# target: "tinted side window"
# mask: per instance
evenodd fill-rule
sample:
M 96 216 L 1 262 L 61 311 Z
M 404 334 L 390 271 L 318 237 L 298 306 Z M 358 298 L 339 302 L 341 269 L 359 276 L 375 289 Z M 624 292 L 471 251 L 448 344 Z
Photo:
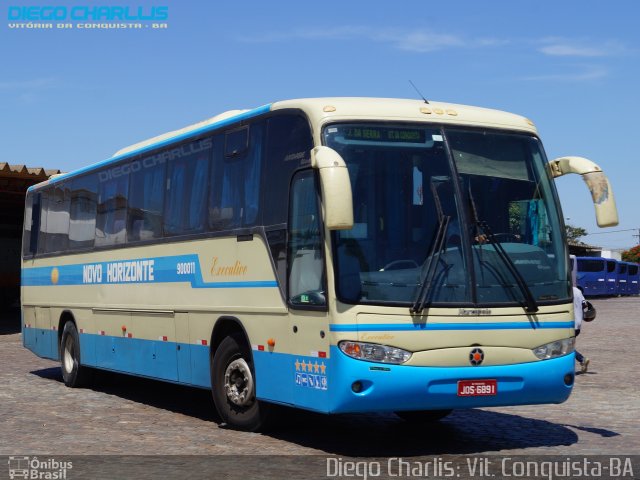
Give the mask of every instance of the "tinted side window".
M 578 259 L 578 271 L 583 272 L 603 272 L 605 265 L 603 260 L 596 260 Z
M 66 250 L 68 245 L 70 195 L 68 185 L 56 184 L 48 193 L 47 219 L 45 247 L 46 252 L 50 253 L 57 252 L 62 252 Z
M 209 207 L 209 220 L 210 228 L 214 230 L 224 230 L 244 227 L 254 225 L 258 220 L 260 193 L 260 177 L 262 169 L 263 123 L 257 123 L 239 130 L 233 130 L 216 137 L 211 182 L 211 191 Z M 240 134 L 248 128 L 248 148 L 241 150 L 237 150 L 242 144 Z M 231 150 L 224 150 L 220 145 L 232 145 Z
M 134 241 L 158 238 L 162 236 L 163 218 L 163 208 L 166 179 L 165 174 L 166 170 L 164 162 L 157 162 L 152 157 L 132 162 L 139 165 L 131 175 L 128 206 L 129 210 L 127 233 L 127 241 Z
M 48 216 L 49 190 L 42 190 L 40 194 L 40 218 L 38 235 L 37 242 L 37 250 L 38 254 L 46 253 L 47 218 Z
M 25 202 L 24 223 L 22 244 L 23 248 L 23 257 L 27 257 L 32 256 L 35 252 L 35 240 L 32 244 L 32 229 L 36 218 L 33 214 L 34 202 L 34 193 L 28 193 Z M 38 228 L 37 224 L 34 228 Z
M 324 264 L 322 250 L 321 225 L 313 171 L 309 170 L 297 174 L 292 185 L 289 230 L 289 245 L 288 249 L 289 267 L 289 302 L 296 306 L 317 306 L 326 304 L 324 285 Z
M 212 140 L 208 138 L 178 147 L 167 152 L 173 157 L 168 166 L 164 226 L 165 234 L 172 235 L 198 233 L 205 230 L 205 216 L 207 201 L 209 171 L 209 162 Z
M 121 172 L 119 166 L 99 173 L 99 178 L 97 216 L 95 235 L 95 246 L 103 246 L 121 244 L 125 242 L 126 236 L 127 198 L 129 177 L 126 173 L 116 177 L 106 178 L 108 174 L 116 171 Z
M 97 196 L 97 177 L 94 173 L 93 174 L 73 179 L 71 185 L 70 226 L 69 233 L 69 245 L 70 249 L 85 249 L 93 247 L 96 230 Z
M 288 191 L 292 174 L 299 166 L 310 164 L 310 152 L 313 146 L 312 135 L 307 120 L 299 115 L 279 115 L 268 119 L 267 130 L 267 142 L 263 194 L 264 216 L 264 225 L 271 225 L 285 223 L 287 218 Z

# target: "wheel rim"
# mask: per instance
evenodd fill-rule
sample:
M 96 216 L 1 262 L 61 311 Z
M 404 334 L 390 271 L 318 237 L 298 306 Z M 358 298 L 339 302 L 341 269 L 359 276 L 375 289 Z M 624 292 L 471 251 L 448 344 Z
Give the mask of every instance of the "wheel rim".
M 229 401 L 238 406 L 247 406 L 253 403 L 254 399 L 254 383 L 251 371 L 249 366 L 243 358 L 239 358 L 230 363 L 226 368 L 224 384 L 226 394 Z
M 64 364 L 65 370 L 69 373 L 73 371 L 74 363 L 74 354 L 75 352 L 73 339 L 70 335 L 65 339 L 64 352 Z

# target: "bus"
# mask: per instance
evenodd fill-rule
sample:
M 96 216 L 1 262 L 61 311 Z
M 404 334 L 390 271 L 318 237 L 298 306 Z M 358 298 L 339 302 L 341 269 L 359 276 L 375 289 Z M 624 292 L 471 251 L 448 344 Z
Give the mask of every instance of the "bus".
M 288 406 L 324 413 L 391 412 L 411 421 L 433 421 L 458 408 L 565 402 L 574 382 L 574 320 L 569 260 L 562 215 L 553 179 L 571 173 L 581 175 L 591 192 L 599 226 L 616 225 L 617 213 L 609 180 L 595 163 L 580 157 L 564 157 L 548 162 L 533 122 L 521 116 L 469 106 L 398 99 L 322 98 L 280 101 L 251 110 L 227 112 L 197 124 L 124 148 L 108 159 L 29 188 L 26 198 L 21 291 L 24 346 L 40 356 L 60 361 L 65 385 L 79 388 L 96 368 L 210 389 L 221 421 L 235 428 L 254 431 L 269 427 Z
M 585 296 L 604 296 L 609 294 L 607 288 L 608 284 L 607 280 L 612 276 L 608 272 L 608 259 L 601 257 L 577 257 L 577 274 L 578 284 L 582 289 Z M 612 278 L 617 278 L 615 273 Z

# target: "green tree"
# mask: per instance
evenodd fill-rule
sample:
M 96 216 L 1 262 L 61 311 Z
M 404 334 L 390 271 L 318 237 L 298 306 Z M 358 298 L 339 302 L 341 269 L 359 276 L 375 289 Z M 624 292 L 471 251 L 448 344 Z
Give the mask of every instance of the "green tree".
M 633 262 L 636 263 L 640 263 L 640 245 L 636 246 L 623 252 L 621 256 L 623 261 Z
M 582 237 L 587 235 L 588 233 L 585 229 L 581 227 L 577 227 L 567 224 L 565 226 L 567 238 L 569 242 L 575 243 L 582 244 L 583 242 L 579 240 L 581 236 Z

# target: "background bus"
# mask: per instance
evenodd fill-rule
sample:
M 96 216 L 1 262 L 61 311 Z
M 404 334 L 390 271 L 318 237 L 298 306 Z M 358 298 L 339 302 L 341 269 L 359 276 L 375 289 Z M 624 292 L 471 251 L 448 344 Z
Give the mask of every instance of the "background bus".
M 249 111 L 231 112 L 121 150 L 112 158 L 29 189 L 26 200 L 22 266 L 23 337 L 25 346 L 41 356 L 59 360 L 66 385 L 80 386 L 94 367 L 211 389 L 217 410 L 225 423 L 251 431 L 264 427 L 278 404 L 328 413 L 391 411 L 410 420 L 430 420 L 444 416 L 453 408 L 563 402 L 570 394 L 574 377 L 572 288 L 563 222 L 553 178 L 573 172 L 582 175 L 593 196 L 599 225 L 615 225 L 617 218 L 611 187 L 599 167 L 584 158 L 566 157 L 547 162 L 534 125 L 521 116 L 472 107 L 407 100 L 330 98 L 282 101 Z
M 585 296 L 603 296 L 608 294 L 607 281 L 610 275 L 607 266 L 609 260 L 601 257 L 577 257 L 577 272 L 578 286 L 582 287 Z

